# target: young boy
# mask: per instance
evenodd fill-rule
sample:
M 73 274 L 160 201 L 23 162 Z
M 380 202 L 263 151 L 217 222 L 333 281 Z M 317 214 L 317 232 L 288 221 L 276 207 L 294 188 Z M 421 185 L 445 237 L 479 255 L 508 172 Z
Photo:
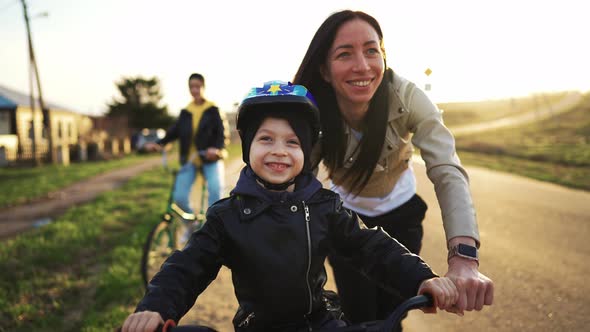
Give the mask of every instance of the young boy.
M 207 213 L 207 221 L 202 229 L 194 233 L 184 249 L 176 252 L 164 263 L 161 270 L 151 281 L 147 292 L 134 313 L 124 322 L 123 331 L 152 331 L 166 320 L 178 321 L 192 307 L 198 296 L 216 276 L 222 264 L 231 269 L 235 293 L 239 303 L 239 309 L 233 320 L 236 331 L 307 331 L 311 329 L 345 326 L 345 322 L 336 318 L 326 308 L 323 288 L 326 281 L 324 262 L 330 251 L 345 255 L 364 273 L 385 286 L 407 298 L 420 293 L 431 293 L 439 309 L 451 309 L 458 297 L 454 284 L 448 278 L 438 278 L 424 262 L 380 229 L 366 229 L 353 212 L 344 208 L 338 194 L 323 188 L 312 172 L 309 158 L 312 146 L 319 136 L 319 120 L 318 111 L 312 97 L 304 87 L 278 81 L 266 82 L 263 88 L 253 88 L 238 109 L 237 127 L 242 141 L 243 160 L 246 164 L 230 197 L 221 200 L 210 207 Z

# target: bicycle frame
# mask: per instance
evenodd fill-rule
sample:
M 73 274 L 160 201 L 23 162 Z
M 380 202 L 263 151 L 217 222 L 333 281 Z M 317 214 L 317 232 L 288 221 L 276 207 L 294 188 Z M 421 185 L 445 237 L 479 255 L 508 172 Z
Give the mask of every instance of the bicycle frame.
M 194 223 L 193 227 L 195 231 L 201 228 L 205 220 L 205 215 L 206 211 L 205 204 L 205 197 L 207 190 L 207 182 L 201 168 L 197 170 L 196 178 L 200 175 L 202 178 L 202 184 L 200 196 L 200 209 L 197 214 L 184 211 L 183 209 L 174 202 L 173 195 L 176 185 L 176 176 L 179 171 L 172 171 L 174 179 L 169 195 L 165 213 L 162 216 L 162 220 L 171 222 L 174 214 L 180 217 L 184 221 L 190 223 Z M 165 169 L 168 169 L 167 162 L 166 151 L 163 151 L 163 165 Z M 199 151 L 199 155 L 204 155 L 206 151 Z M 170 234 L 170 238 L 173 239 L 173 234 Z M 192 162 L 193 157 L 187 162 Z
M 143 252 L 141 262 L 141 272 L 146 287 L 150 280 L 157 271 L 163 262 L 174 250 L 181 249 L 191 233 L 201 228 L 205 221 L 206 202 L 205 197 L 207 190 L 207 184 L 201 169 L 197 171 L 201 173 L 203 181 L 201 191 L 201 202 L 200 210 L 197 214 L 186 212 L 174 202 L 174 193 L 176 186 L 176 182 L 177 171 L 171 171 L 174 177 L 167 202 L 165 211 L 162 215 L 160 221 L 155 225 L 149 233 L 143 247 Z M 163 153 L 163 167 L 168 170 L 166 155 L 165 150 Z

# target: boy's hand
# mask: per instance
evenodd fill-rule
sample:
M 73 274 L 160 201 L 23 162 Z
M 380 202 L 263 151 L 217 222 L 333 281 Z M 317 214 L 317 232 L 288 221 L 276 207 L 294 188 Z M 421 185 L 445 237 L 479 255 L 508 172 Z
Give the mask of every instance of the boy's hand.
M 207 148 L 205 155 L 205 159 L 209 161 L 216 161 L 220 159 L 221 159 L 220 153 L 220 149 L 215 148 L 213 147 L 209 147 L 211 148 Z
M 164 325 L 164 322 L 162 318 L 159 313 L 150 311 L 144 311 L 140 312 L 134 313 L 128 316 L 123 325 L 121 331 L 124 332 L 154 332 L 159 325 Z
M 422 311 L 426 313 L 437 313 L 437 308 L 462 315 L 462 313 L 457 312 L 454 306 L 457 302 L 459 298 L 459 294 L 455 285 L 450 278 L 443 277 L 436 277 L 423 281 L 418 290 L 418 294 L 422 294 L 426 293 L 431 294 L 434 300 L 434 307 L 422 308 Z
M 161 146 L 159 144 L 151 142 L 147 142 L 143 145 L 143 149 L 144 149 L 149 152 L 158 152 L 161 150 Z

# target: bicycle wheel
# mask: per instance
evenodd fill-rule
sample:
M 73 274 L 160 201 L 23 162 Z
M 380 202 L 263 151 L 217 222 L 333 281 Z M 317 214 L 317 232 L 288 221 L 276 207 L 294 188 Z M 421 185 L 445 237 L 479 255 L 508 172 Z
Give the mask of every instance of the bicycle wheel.
M 185 221 L 179 217 L 174 215 L 166 215 L 166 217 L 156 225 L 151 230 L 144 245 L 143 250 L 141 264 L 141 271 L 145 287 L 153 277 L 160 269 L 165 260 L 176 250 L 182 249 L 188 240 L 192 231 L 192 227 L 190 223 Z
M 143 251 L 141 265 L 141 271 L 144 283 L 145 287 L 152 278 L 159 270 L 164 261 L 168 258 L 175 248 L 174 234 L 170 227 L 170 221 L 163 220 L 153 227 L 148 236 L 143 248 Z

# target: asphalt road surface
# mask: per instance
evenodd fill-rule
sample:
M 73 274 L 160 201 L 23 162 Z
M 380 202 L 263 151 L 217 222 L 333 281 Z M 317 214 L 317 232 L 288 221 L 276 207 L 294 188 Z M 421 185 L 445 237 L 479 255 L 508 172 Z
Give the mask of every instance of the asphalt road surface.
M 470 184 L 476 208 L 482 244 L 480 250 L 481 260 L 480 271 L 495 282 L 495 303 L 479 312 L 468 312 L 462 317 L 444 312 L 436 315 L 425 315 L 420 311 L 412 312 L 404 324 L 406 331 L 590 331 L 590 284 L 585 280 L 590 274 L 590 193 L 566 188 L 525 178 L 469 166 Z M 443 275 L 446 271 L 446 248 L 440 213 L 432 185 L 426 176 L 424 166 L 414 163 L 418 181 L 418 193 L 427 201 L 429 208 L 425 222 L 425 235 L 422 255 L 438 274 Z

